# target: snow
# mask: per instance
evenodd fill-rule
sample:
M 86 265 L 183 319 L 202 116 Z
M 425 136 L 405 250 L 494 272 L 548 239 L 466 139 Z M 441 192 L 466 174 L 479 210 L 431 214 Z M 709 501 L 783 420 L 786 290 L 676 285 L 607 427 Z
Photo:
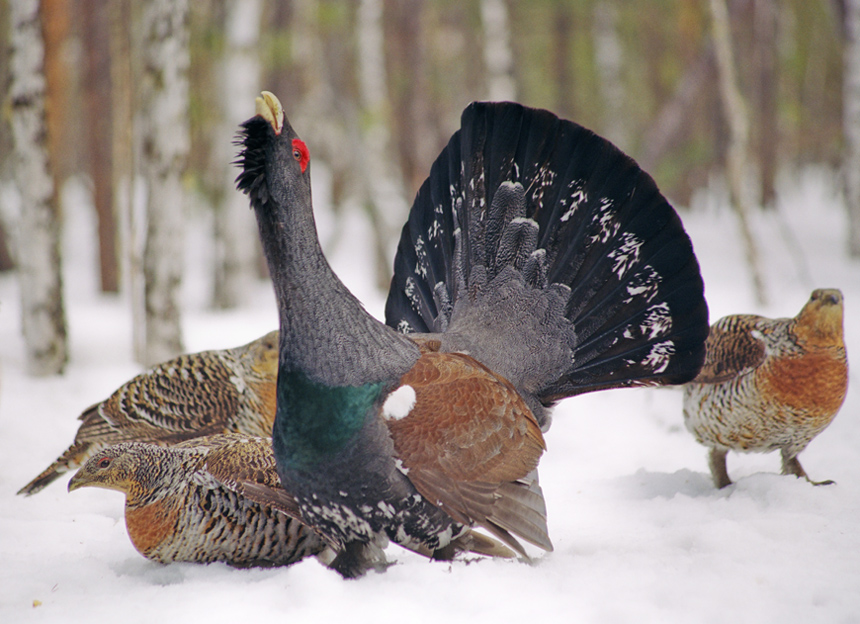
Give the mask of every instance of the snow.
M 124 530 L 122 494 L 89 488 L 68 495 L 63 478 L 32 498 L 17 497 L 15 492 L 50 463 L 73 440 L 79 413 L 139 371 L 130 358 L 130 315 L 126 299 L 97 295 L 91 218 L 80 195 L 68 208 L 65 276 L 72 359 L 65 376 L 40 380 L 26 376 L 15 277 L 0 275 L 0 622 L 167 621 L 367 621 L 694 622 L 860 622 L 860 460 L 860 404 L 855 373 L 841 414 L 799 457 L 812 479 L 834 479 L 838 484 L 821 488 L 779 473 L 779 455 L 729 455 L 729 473 L 737 483 L 723 491 L 713 489 L 706 465 L 706 452 L 683 427 L 679 390 L 623 390 L 599 393 L 568 400 L 556 409 L 541 470 L 555 552 L 535 555 L 534 565 L 508 561 L 430 562 L 392 546 L 387 553 L 396 564 L 386 572 L 347 582 L 311 559 L 289 568 L 237 570 L 221 564 L 164 566 L 145 560 L 133 548 Z M 832 175 L 814 169 L 782 180 L 779 213 L 758 215 L 752 221 L 760 244 L 770 304 L 756 306 L 734 220 L 719 192 L 705 192 L 683 216 L 703 268 L 712 321 L 728 313 L 749 312 L 793 317 L 815 287 L 840 287 L 846 295 L 848 356 L 860 353 L 860 323 L 853 307 L 860 305 L 860 266 L 846 258 L 844 209 Z M 189 242 L 184 329 L 188 351 L 239 345 L 276 327 L 275 304 L 268 285 L 261 282 L 243 310 L 229 312 L 208 311 L 206 265 L 211 258 L 200 233 L 208 227 L 201 221 Z M 381 315 L 384 298 L 372 287 L 372 254 L 365 246 L 340 247 L 332 258 L 336 270 L 374 314 Z M 354 241 L 370 240 L 359 217 L 348 215 L 341 225 Z M 325 231 L 334 226 L 331 215 L 321 214 L 318 222 Z

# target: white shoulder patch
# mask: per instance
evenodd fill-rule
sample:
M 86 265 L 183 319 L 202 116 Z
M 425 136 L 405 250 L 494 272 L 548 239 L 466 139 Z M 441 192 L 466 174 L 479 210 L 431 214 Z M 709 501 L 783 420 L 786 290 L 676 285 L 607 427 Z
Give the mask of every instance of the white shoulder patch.
M 414 389 L 408 385 L 403 385 L 398 388 L 389 394 L 383 405 L 382 412 L 384 418 L 398 420 L 404 418 L 410 413 L 416 402 L 416 394 Z

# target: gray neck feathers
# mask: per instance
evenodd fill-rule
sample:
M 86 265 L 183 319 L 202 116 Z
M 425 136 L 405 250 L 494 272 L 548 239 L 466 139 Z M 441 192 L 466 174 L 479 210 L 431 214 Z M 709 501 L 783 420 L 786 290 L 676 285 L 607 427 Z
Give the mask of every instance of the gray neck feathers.
M 261 236 L 278 302 L 280 319 L 280 367 L 285 370 L 302 372 L 315 382 L 338 386 L 355 386 L 398 378 L 411 368 L 420 353 L 414 343 L 372 317 L 332 271 L 320 248 L 311 206 L 310 194 L 307 190 L 307 198 L 292 197 L 286 202 L 271 201 L 256 209 Z

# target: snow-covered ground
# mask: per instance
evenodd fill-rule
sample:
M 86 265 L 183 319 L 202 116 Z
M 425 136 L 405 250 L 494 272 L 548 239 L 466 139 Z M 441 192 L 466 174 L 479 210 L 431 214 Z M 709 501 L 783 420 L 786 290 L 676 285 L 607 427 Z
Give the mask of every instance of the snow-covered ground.
M 94 273 L 94 247 L 83 199 L 69 209 L 65 280 L 72 359 L 64 377 L 34 380 L 25 374 L 15 277 L 0 275 L 0 622 L 233 622 L 237 621 L 320 622 L 685 622 L 860 622 L 860 402 L 856 372 L 840 416 L 800 457 L 812 479 L 834 479 L 838 484 L 821 488 L 791 477 L 779 477 L 779 455 L 729 455 L 729 472 L 737 483 L 723 491 L 713 489 L 704 452 L 683 427 L 678 390 L 619 390 L 567 400 L 557 408 L 541 470 L 555 552 L 538 556 L 532 566 L 510 561 L 430 562 L 391 546 L 388 556 L 398 562 L 386 572 L 347 582 L 311 559 L 289 568 L 237 570 L 221 564 L 164 566 L 144 560 L 133 548 L 124 530 L 122 494 L 89 488 L 68 495 L 64 478 L 30 499 L 14 494 L 72 442 L 81 410 L 102 399 L 138 371 L 130 356 L 130 316 L 126 300 L 97 295 Z M 793 317 L 815 287 L 840 287 L 847 297 L 846 331 L 849 355 L 860 354 L 860 264 L 845 257 L 845 213 L 830 175 L 815 170 L 783 181 L 779 214 L 754 218 L 771 303 L 765 309 L 754 305 L 734 217 L 711 192 L 684 218 L 702 264 L 712 320 L 729 313 L 750 312 Z M 190 229 L 184 327 L 188 351 L 234 346 L 259 336 L 277 325 L 270 286 L 260 283 L 241 311 L 207 311 L 206 246 L 197 245 L 199 224 Z M 341 245 L 332 259 L 336 270 L 375 315 L 381 314 L 383 298 L 371 285 L 363 225 L 357 221 L 344 229 L 356 245 Z M 322 216 L 320 229 L 327 230 L 332 219 Z

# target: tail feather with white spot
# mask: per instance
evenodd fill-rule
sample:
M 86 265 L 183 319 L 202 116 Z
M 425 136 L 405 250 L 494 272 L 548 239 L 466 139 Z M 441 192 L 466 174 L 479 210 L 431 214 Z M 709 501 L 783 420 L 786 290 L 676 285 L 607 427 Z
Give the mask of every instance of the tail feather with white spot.
M 702 281 L 692 246 L 677 214 L 659 191 L 652 178 L 612 144 L 580 126 L 544 111 L 509 103 L 474 103 L 464 111 L 461 127 L 437 159 L 428 178 L 419 191 L 401 236 L 386 311 L 386 323 L 405 332 L 436 333 L 444 351 L 466 351 L 513 382 L 543 420 L 542 407 L 562 398 L 594 390 L 642 384 L 674 384 L 688 382 L 701 367 L 708 324 Z

